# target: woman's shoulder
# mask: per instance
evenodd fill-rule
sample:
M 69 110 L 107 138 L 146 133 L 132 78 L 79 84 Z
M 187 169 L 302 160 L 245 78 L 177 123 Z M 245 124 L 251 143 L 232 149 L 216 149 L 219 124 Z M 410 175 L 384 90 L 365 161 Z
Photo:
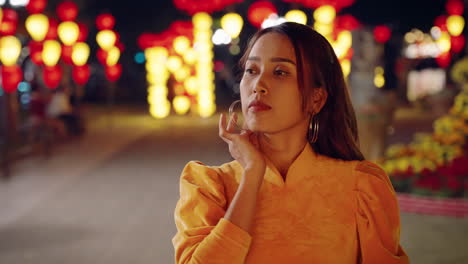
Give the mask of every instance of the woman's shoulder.
M 208 165 L 200 161 L 193 160 L 188 162 L 185 166 L 182 173 L 181 177 L 185 179 L 199 180 L 204 178 L 208 178 L 219 182 L 226 178 L 228 178 L 236 175 L 242 168 L 238 162 L 234 160 L 220 165 L 211 166 L 213 165 Z

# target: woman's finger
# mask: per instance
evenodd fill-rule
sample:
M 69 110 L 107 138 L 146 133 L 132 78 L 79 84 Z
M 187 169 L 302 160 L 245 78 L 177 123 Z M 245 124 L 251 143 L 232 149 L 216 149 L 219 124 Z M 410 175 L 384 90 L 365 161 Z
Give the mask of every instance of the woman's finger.
M 228 132 L 227 132 L 225 128 L 226 126 L 226 116 L 223 114 L 221 114 L 219 124 L 219 135 L 225 142 L 229 143 L 230 140 L 232 140 L 232 135 Z
M 226 131 L 233 133 L 231 132 L 234 132 L 235 127 L 237 123 L 237 114 L 235 113 L 233 113 L 229 120 Z

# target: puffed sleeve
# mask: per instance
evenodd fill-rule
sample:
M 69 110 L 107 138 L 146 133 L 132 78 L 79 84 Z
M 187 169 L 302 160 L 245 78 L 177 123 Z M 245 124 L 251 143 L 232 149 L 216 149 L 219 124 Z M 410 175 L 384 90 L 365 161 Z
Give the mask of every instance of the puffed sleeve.
M 360 251 L 360 263 L 365 264 L 372 264 L 376 263 L 389 264 L 398 264 L 409 263 L 409 259 L 400 245 L 400 220 L 399 209 L 395 192 L 387 175 L 379 166 L 367 161 L 361 161 L 356 166 L 355 171 L 356 177 L 357 203 L 356 218 Z
M 250 234 L 224 218 L 227 205 L 224 190 L 224 186 L 216 170 L 205 165 L 199 162 L 189 162 L 183 170 L 180 181 L 180 198 L 176 206 L 175 213 L 175 221 L 177 229 L 177 233 L 172 240 L 175 250 L 175 263 L 221 263 L 225 264 L 230 263 L 234 264 L 243 263 L 250 247 L 251 242 L 251 238 Z

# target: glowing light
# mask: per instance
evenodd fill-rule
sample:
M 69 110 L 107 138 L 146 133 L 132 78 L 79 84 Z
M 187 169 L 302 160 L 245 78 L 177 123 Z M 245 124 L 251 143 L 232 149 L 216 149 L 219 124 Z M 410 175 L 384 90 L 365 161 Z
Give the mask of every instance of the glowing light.
M 114 31 L 110 30 L 101 30 L 103 31 L 99 31 L 96 36 L 96 40 L 99 45 L 102 49 L 107 51 L 113 47 L 115 45 L 116 41 L 116 35 Z
M 166 65 L 169 71 L 174 72 L 175 72 L 182 67 L 182 61 L 180 57 L 176 56 L 170 56 L 167 61 L 167 63 Z
M 9 1 L 12 6 L 15 7 L 26 6 L 29 2 L 29 0 L 11 0 Z
M 432 26 L 430 33 L 431 31 L 431 34 L 432 38 L 436 40 L 440 38 L 441 36 L 441 29 L 439 27 L 435 26 L 433 28 Z
M 232 38 L 237 38 L 239 35 L 242 29 L 243 24 L 243 20 L 241 16 L 239 14 L 235 13 L 226 13 L 221 19 L 221 26 L 228 35 Z
M 465 24 L 464 18 L 462 16 L 456 15 L 452 15 L 447 18 L 447 28 L 451 36 L 459 36 L 463 31 Z
M 291 10 L 286 13 L 285 18 L 287 21 L 294 22 L 301 24 L 306 25 L 307 21 L 307 17 L 305 13 L 303 11 L 299 10 Z
M 217 29 L 214 34 L 213 33 L 212 40 L 213 44 L 218 45 L 225 45 L 231 43 L 231 37 L 222 29 Z
M 74 44 L 77 40 L 79 35 L 79 27 L 75 22 L 71 21 L 67 21 L 59 24 L 58 29 L 58 34 L 60 39 L 65 45 L 70 46 Z
M 325 36 L 326 36 L 330 35 L 333 31 L 333 26 L 329 24 L 327 24 L 316 22 L 314 25 L 314 29 L 321 34 Z
M 107 66 L 111 66 L 116 65 L 120 57 L 120 52 L 119 48 L 118 48 L 114 46 L 110 49 L 109 49 L 106 61 Z
M 15 65 L 19 56 L 21 52 L 21 44 L 19 40 L 14 36 L 5 36 L 0 38 L 0 59 L 4 66 L 11 66 Z
M 82 66 L 86 64 L 90 54 L 90 49 L 88 45 L 87 44 L 83 42 L 78 42 L 80 43 L 76 43 L 73 47 L 72 54 L 72 59 L 73 63 L 77 66 Z
M 183 57 L 185 62 L 190 65 L 193 65 L 196 61 L 197 57 L 197 53 L 192 49 L 190 49 L 186 51 Z
M 164 118 L 168 116 L 170 112 L 170 103 L 166 101 L 162 101 L 160 102 L 156 102 L 150 106 L 150 113 L 153 117 L 158 118 Z
M 193 22 L 196 27 L 201 30 L 208 30 L 211 28 L 212 22 L 212 18 L 207 13 L 201 12 L 196 14 L 195 14 L 192 19 Z
M 177 53 L 181 55 L 190 48 L 190 41 L 187 37 L 183 36 L 179 36 L 175 38 L 173 43 L 174 49 Z
M 350 60 L 342 60 L 340 64 L 341 64 L 342 70 L 343 71 L 343 75 L 346 77 L 350 74 L 351 68 L 351 64 Z
M 350 31 L 346 30 L 342 31 L 338 34 L 337 41 L 339 44 L 341 46 L 346 50 L 350 48 L 352 45 L 352 35 Z
M 276 14 L 272 14 L 265 20 L 264 20 L 261 26 L 262 28 L 266 28 L 275 26 L 285 22 L 287 22 L 287 21 L 284 17 L 280 17 Z
M 414 43 L 416 40 L 416 36 L 415 34 L 411 32 L 407 32 L 404 37 L 405 41 L 408 43 Z
M 191 103 L 189 98 L 185 96 L 176 96 L 175 98 L 174 96 L 173 102 L 174 110 L 175 110 L 177 114 L 182 115 L 187 113 L 190 108 Z
M 43 61 L 46 66 L 55 66 L 60 58 L 61 54 L 61 46 L 59 42 L 55 40 L 47 40 L 44 42 L 42 54 Z
M 181 82 L 185 80 L 190 74 L 190 68 L 186 66 L 180 68 L 174 72 L 175 79 L 179 82 Z
M 139 52 L 135 54 L 134 59 L 137 64 L 143 64 L 145 61 L 145 56 L 143 52 Z
M 336 11 L 334 7 L 328 5 L 324 5 L 316 9 L 313 15 L 315 20 L 318 22 L 325 24 L 331 24 L 335 18 L 336 16 Z
M 194 95 L 198 93 L 198 88 L 197 81 L 196 77 L 193 76 L 188 78 L 184 81 L 184 86 L 186 91 L 191 95 Z
M 443 53 L 447 52 L 450 50 L 451 46 L 450 36 L 447 32 L 443 32 L 441 35 L 441 36 L 436 42 L 439 47 L 439 48 L 442 54 Z
M 28 32 L 35 41 L 40 41 L 44 40 L 49 28 L 49 21 L 48 17 L 42 14 L 33 14 L 28 17 L 25 22 L 25 25 Z

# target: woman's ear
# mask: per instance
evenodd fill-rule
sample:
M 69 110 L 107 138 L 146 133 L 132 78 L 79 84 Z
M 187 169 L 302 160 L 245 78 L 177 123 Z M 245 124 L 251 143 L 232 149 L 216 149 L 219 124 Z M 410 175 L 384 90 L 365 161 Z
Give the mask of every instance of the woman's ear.
M 312 93 L 311 98 L 310 100 L 311 104 L 309 108 L 309 111 L 316 114 L 317 113 L 319 113 L 327 101 L 328 95 L 327 91 L 322 87 L 318 87 L 320 88 L 315 88 Z

